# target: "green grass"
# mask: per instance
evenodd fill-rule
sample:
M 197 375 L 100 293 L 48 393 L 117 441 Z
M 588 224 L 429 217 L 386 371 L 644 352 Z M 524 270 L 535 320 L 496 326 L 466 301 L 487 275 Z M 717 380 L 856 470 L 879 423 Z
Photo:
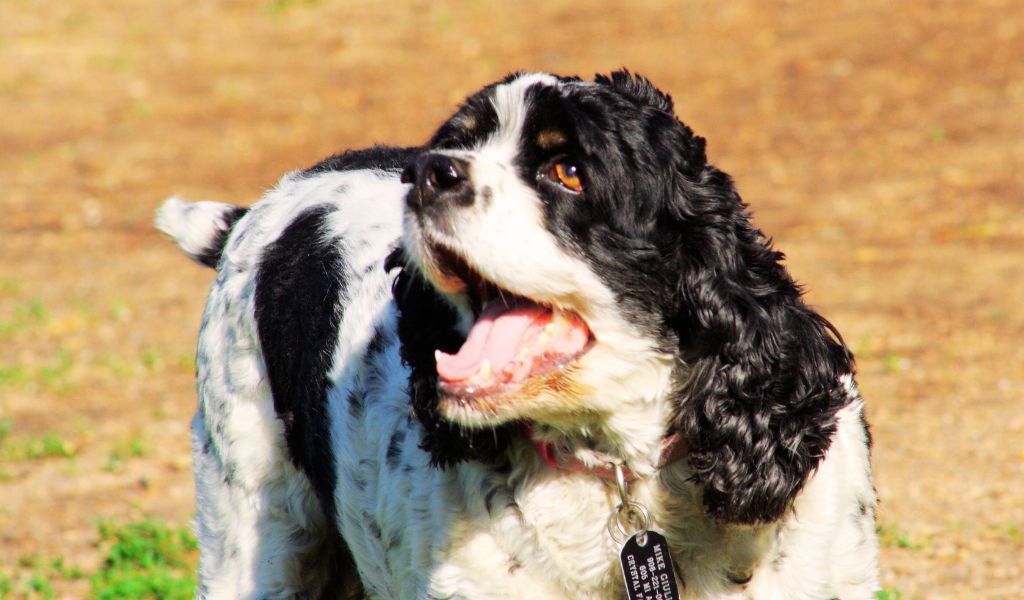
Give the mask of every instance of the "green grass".
M 0 459 L 15 460 L 33 460 L 51 458 L 72 458 L 76 452 L 74 446 L 62 438 L 59 434 L 51 432 L 40 438 L 6 440 L 4 436 L 0 436 Z
M 7 417 L 0 418 L 0 447 L 2 445 L 9 435 L 13 432 L 14 428 L 14 423 L 13 418 Z
M 887 374 L 894 374 L 906 371 L 910 368 L 911 364 L 910 360 L 900 355 L 893 353 L 888 353 L 883 356 L 883 368 Z
M 118 472 L 123 469 L 124 463 L 127 459 L 141 457 L 148 454 L 148 449 L 137 435 L 133 437 L 119 440 L 115 443 L 114 447 L 109 456 L 108 461 L 103 469 L 111 472 Z
M 31 459 L 52 458 L 56 457 L 67 458 L 74 456 L 74 449 L 69 443 L 65 441 L 56 433 L 49 433 L 40 440 L 31 440 L 26 447 L 26 458 Z
M 0 339 L 10 337 L 18 333 L 39 325 L 45 323 L 48 317 L 48 313 L 45 306 L 41 300 L 37 298 L 33 298 L 15 306 L 12 317 L 6 319 L 0 320 Z
M 141 358 L 142 364 L 146 371 L 150 373 L 158 373 L 163 371 L 166 366 L 166 361 L 164 358 L 162 353 L 156 348 L 148 348 L 143 351 Z
M 153 105 L 149 102 L 143 99 L 133 99 L 129 110 L 133 116 L 140 118 L 147 118 L 153 114 Z
M 0 599 L 10 596 L 29 599 L 52 599 L 57 597 L 54 587 L 54 581 L 65 580 L 69 581 L 83 578 L 84 574 L 78 566 L 66 566 L 63 558 L 58 558 L 47 561 L 34 554 L 29 554 L 19 558 L 18 564 L 20 568 L 29 571 L 19 576 L 12 576 L 6 573 L 0 573 Z
M 36 597 L 47 599 L 57 598 L 55 592 L 50 581 L 42 571 L 34 571 L 27 582 L 26 590 Z
M 0 573 L 0 598 L 5 598 L 9 596 L 13 591 L 14 587 L 14 583 L 9 575 L 5 573 Z
M 195 571 L 197 556 L 197 544 L 189 529 L 169 526 L 154 519 L 125 524 L 98 522 L 99 546 L 105 555 L 104 561 L 94 573 L 86 573 L 77 566 L 67 564 L 62 557 L 47 560 L 34 554 L 21 556 L 13 572 L 0 572 L 0 599 L 17 598 L 49 600 L 58 596 L 55 589 L 64 582 L 88 579 L 90 590 L 88 597 L 96 600 L 131 599 L 164 600 L 187 600 L 193 597 L 196 587 Z
M 137 357 L 127 359 L 123 356 L 113 352 L 104 353 L 94 360 L 92 364 L 107 371 L 115 378 L 124 380 L 140 378 L 162 373 L 169 369 L 190 372 L 194 370 L 194 357 L 191 353 L 171 358 L 159 348 L 150 347 L 143 350 Z
M 185 372 L 195 372 L 195 362 L 196 360 L 194 352 L 188 352 L 177 355 L 176 364 L 179 369 Z
M 122 299 L 116 299 L 111 302 L 109 310 L 111 318 L 118 322 L 125 322 L 131 315 L 131 311 L 127 302 Z
M 948 132 L 943 126 L 935 125 L 928 129 L 926 133 L 929 140 L 933 142 L 945 142 L 948 138 Z
M 924 548 L 924 544 L 918 542 L 912 541 L 908 534 L 901 529 L 898 525 L 892 524 L 880 524 L 877 529 L 880 541 L 884 545 L 903 549 L 914 550 L 918 550 Z
M 79 566 L 66 566 L 63 557 L 58 557 L 58 558 L 52 559 L 47 566 L 51 572 L 67 580 L 75 580 L 84 578 L 84 573 Z
M 74 365 L 74 360 L 70 352 L 62 348 L 58 350 L 54 362 L 38 369 L 38 378 L 44 388 L 57 393 L 63 393 L 71 391 L 75 388 L 75 384 L 70 375 L 71 370 Z
M 263 12 L 269 16 L 274 17 L 279 16 L 288 11 L 301 6 L 312 7 L 320 4 L 322 0 L 268 0 L 263 5 Z
M 111 373 L 116 379 L 127 379 L 134 376 L 132 369 L 122 357 L 112 352 L 106 352 L 97 359 L 95 363 L 97 366 L 105 369 Z
M 189 530 L 184 528 L 172 528 L 155 521 L 144 521 L 127 525 L 99 524 L 100 544 L 106 548 L 107 557 L 100 569 L 90 578 L 91 596 L 102 600 L 123 598 L 182 599 L 192 598 L 196 585 L 194 570 L 196 542 Z
M 903 594 L 897 589 L 886 589 L 878 592 L 877 591 L 875 596 L 876 600 L 903 600 Z
M 1024 542 L 1024 530 L 1016 524 L 1011 524 L 1004 527 L 1002 530 L 1005 536 L 1013 543 L 1020 543 Z
M 20 387 L 29 381 L 29 376 L 27 371 L 22 365 L 15 365 L 13 366 L 0 366 L 0 388 L 15 388 Z
M 0 277 L 0 296 L 15 296 L 21 289 L 21 283 L 16 279 L 8 277 Z

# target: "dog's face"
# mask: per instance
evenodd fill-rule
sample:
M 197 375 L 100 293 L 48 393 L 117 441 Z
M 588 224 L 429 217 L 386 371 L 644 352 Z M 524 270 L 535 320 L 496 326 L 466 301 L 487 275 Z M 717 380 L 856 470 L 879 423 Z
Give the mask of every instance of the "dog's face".
M 605 443 L 622 449 L 638 436 L 662 435 L 669 427 L 683 432 L 690 446 L 689 464 L 705 490 L 709 511 L 726 519 L 749 522 L 777 517 L 823 455 L 833 430 L 835 412 L 848 401 L 839 377 L 851 371 L 850 357 L 829 324 L 802 304 L 799 291 L 764 236 L 755 229 L 728 176 L 705 162 L 704 141 L 674 117 L 671 99 L 643 79 L 621 71 L 591 82 L 542 74 L 515 75 L 470 97 L 401 176 L 412 185 L 406 201 L 404 253 L 444 307 L 397 296 L 406 322 L 403 353 L 414 370 L 410 390 L 437 462 L 458 449 L 440 431 L 484 430 L 465 445 L 484 444 L 505 424 L 522 419 L 579 435 L 605 437 Z
M 652 403 L 669 388 L 674 359 L 660 309 L 653 309 L 666 285 L 655 244 L 662 215 L 676 199 L 676 180 L 703 163 L 703 143 L 671 115 L 670 100 L 653 90 L 534 74 L 514 77 L 474 95 L 436 134 L 427 153 L 405 171 L 406 181 L 415 184 L 408 198 L 405 245 L 426 278 L 459 309 L 467 340 L 456 354 L 437 354 L 440 410 L 448 418 L 470 426 L 492 425 L 518 418 L 576 426 L 618 409 L 622 402 L 636 399 Z

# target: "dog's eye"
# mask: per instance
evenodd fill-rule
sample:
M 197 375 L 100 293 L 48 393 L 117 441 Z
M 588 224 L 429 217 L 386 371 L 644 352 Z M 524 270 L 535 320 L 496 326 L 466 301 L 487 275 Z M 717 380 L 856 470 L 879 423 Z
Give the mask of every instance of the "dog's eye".
M 582 192 L 583 188 L 579 170 L 574 164 L 560 162 L 553 165 L 547 174 L 548 178 L 559 183 L 566 188 L 575 192 Z

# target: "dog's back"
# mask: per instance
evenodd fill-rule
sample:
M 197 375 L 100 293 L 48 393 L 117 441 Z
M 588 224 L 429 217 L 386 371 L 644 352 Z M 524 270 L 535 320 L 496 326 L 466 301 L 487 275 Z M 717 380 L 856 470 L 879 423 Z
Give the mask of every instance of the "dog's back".
M 395 246 L 400 230 L 403 191 L 396 170 L 410 151 L 378 148 L 331 158 L 306 171 L 288 174 L 260 201 L 248 209 L 212 201 L 190 202 L 170 197 L 158 211 L 156 223 L 193 261 L 218 269 L 202 320 L 197 353 L 199 408 L 192 424 L 194 470 L 197 483 L 197 529 L 201 552 L 200 597 L 288 596 L 301 593 L 314 597 L 364 597 L 348 548 L 337 533 L 336 468 L 331 439 L 328 390 L 332 383 L 361 387 L 360 358 L 371 344 L 390 298 L 391 279 L 383 260 Z

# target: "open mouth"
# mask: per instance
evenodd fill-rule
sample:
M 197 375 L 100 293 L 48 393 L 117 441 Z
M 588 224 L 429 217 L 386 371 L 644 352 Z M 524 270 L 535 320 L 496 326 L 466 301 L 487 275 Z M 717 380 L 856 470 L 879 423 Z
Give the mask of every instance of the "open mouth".
M 467 400 L 511 394 L 531 381 L 564 369 L 579 359 L 592 346 L 592 335 L 586 323 L 577 315 L 512 293 L 485 279 L 456 254 L 436 245 L 431 251 L 438 268 L 448 276 L 463 282 L 475 320 L 464 343 L 454 355 L 439 350 L 435 353 L 439 388 L 444 395 L 457 399 L 464 405 Z

